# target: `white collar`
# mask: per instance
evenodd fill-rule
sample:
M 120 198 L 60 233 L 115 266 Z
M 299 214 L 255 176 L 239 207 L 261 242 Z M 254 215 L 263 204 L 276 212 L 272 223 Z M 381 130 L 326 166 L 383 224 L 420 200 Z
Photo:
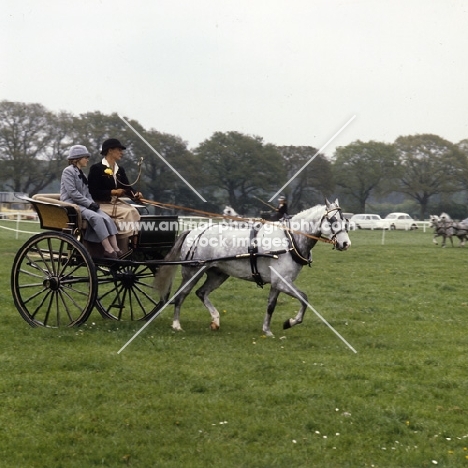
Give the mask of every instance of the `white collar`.
M 108 167 L 110 167 L 110 165 L 106 158 L 104 157 L 101 162 L 102 162 L 102 164 Z M 115 172 L 118 172 L 119 167 L 116 161 L 115 163 L 115 168 L 116 168 Z
M 113 172 L 113 176 L 115 181 L 117 181 L 117 179 L 116 175 L 119 169 L 117 162 L 115 162 L 115 166 Z M 102 162 L 102 164 L 110 168 L 110 165 L 106 158 L 104 157 L 101 162 Z

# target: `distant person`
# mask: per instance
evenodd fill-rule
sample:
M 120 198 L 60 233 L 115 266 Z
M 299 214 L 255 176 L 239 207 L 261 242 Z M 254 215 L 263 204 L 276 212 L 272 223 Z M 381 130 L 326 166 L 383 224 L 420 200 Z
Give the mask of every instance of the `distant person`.
M 99 205 L 93 200 L 88 187 L 88 181 L 82 170 L 83 168 L 87 166 L 90 155 L 86 147 L 81 145 L 75 145 L 70 148 L 67 158 L 69 165 L 63 170 L 61 178 L 60 197 L 62 201 L 78 205 L 81 213 L 81 217 L 87 221 L 87 227 L 84 235 L 84 239 L 90 242 L 101 243 L 104 249 L 104 257 L 109 258 L 116 258 L 123 253 L 119 249 L 116 238 L 117 230 L 115 223 L 106 213 L 101 210 Z
M 275 216 L 277 220 L 280 220 L 288 216 L 288 209 L 287 200 L 285 196 L 280 196 L 278 199 L 278 206 L 275 210 Z
M 118 164 L 121 160 L 127 147 L 122 145 L 118 139 L 113 138 L 104 141 L 102 145 L 101 155 L 103 155 L 101 162 L 92 165 L 89 172 L 89 186 L 90 192 L 93 197 L 100 205 L 102 210 L 111 216 L 117 224 L 120 236 L 131 238 L 132 247 L 135 247 L 137 242 L 137 227 L 140 220 L 140 214 L 136 208 L 122 200 L 121 197 L 126 197 L 137 200 L 143 196 L 140 192 L 134 192 L 131 188 L 124 168 Z

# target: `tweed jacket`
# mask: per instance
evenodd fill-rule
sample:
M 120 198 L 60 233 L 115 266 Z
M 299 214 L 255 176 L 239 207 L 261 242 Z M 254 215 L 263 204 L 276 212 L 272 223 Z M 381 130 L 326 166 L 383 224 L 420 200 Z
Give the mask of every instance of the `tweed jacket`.
M 91 203 L 93 203 L 93 199 L 88 188 L 84 174 L 74 165 L 68 165 L 63 171 L 61 179 L 60 198 L 62 201 L 78 205 L 81 210 L 88 208 Z
M 124 169 L 119 166 L 116 176 L 117 183 L 112 174 L 105 173 L 105 171 L 111 169 L 100 162 L 91 166 L 88 177 L 89 189 L 94 201 L 109 203 L 111 200 L 111 190 L 120 188 L 124 189 L 128 197 L 133 197 L 133 192 L 131 191 L 128 179 Z
M 87 241 L 99 243 L 109 236 L 117 234 L 117 228 L 113 220 L 103 211 L 99 209 L 95 211 L 88 208 L 94 201 L 90 193 L 85 175 L 74 165 L 69 165 L 63 171 L 61 181 L 61 192 L 60 199 L 66 202 L 75 204 L 79 206 L 81 212 L 82 218 L 89 221 L 84 236 Z

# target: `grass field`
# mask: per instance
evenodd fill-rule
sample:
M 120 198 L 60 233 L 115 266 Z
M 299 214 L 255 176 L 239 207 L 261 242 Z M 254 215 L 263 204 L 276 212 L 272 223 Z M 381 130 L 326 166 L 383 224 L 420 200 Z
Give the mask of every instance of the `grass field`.
M 282 323 L 298 311 L 297 301 L 281 295 L 271 326 L 276 338 L 263 338 L 261 328 L 268 290 L 232 278 L 211 296 L 221 312 L 221 331 L 209 331 L 210 316 L 193 294 L 186 302 L 181 319 L 182 334 L 170 329 L 172 309 L 168 308 L 120 354 L 116 354 L 143 324 L 104 321 L 96 311 L 81 328 L 53 330 L 29 327 L 14 308 L 10 290 L 10 270 L 15 253 L 28 236 L 0 230 L 1 315 L 0 354 L 0 467 L 196 467 L 468 467 L 468 341 L 466 280 L 468 249 L 434 247 L 431 232 L 386 232 L 383 246 L 382 231 L 358 231 L 349 233 L 353 244 L 348 252 L 333 251 L 327 243 L 315 247 L 313 268 L 304 268 L 296 284 L 307 293 L 314 308 L 358 351 L 354 353 L 309 310 L 303 324 L 283 332 Z M 28 231 L 31 225 L 21 224 L 21 228 Z

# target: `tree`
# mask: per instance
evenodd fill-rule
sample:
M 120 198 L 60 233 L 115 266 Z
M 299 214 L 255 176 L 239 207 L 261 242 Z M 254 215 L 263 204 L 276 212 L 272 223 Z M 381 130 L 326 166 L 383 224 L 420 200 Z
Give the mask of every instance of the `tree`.
M 227 133 L 215 132 L 210 139 L 203 141 L 193 152 L 200 158 L 201 172 L 206 179 L 206 184 L 222 193 L 218 199 L 228 203 L 237 211 L 245 214 L 250 210 L 257 210 L 258 202 L 252 200 L 254 196 L 264 197 L 265 193 L 270 193 L 278 187 L 278 181 L 284 179 L 285 173 L 280 154 L 273 145 L 263 143 L 262 138 L 248 136 L 232 131 Z
M 94 112 L 80 115 L 80 119 L 75 128 L 75 138 L 92 149 L 94 154 L 93 163 L 101 159 L 100 152 L 103 140 L 110 138 L 118 138 L 127 148 L 122 163 L 136 191 L 141 191 L 146 198 L 162 202 L 168 202 L 193 206 L 190 199 L 190 194 L 197 198 L 190 189 L 186 190 L 187 186 L 177 175 L 148 145 L 152 147 L 188 181 L 200 181 L 195 169 L 197 165 L 194 156 L 187 148 L 187 144 L 179 137 L 159 132 L 153 129 L 146 131 L 139 122 L 124 116 L 124 120 L 132 126 L 134 131 L 115 113 L 108 115 Z M 139 135 L 145 139 L 148 144 L 143 141 Z
M 288 196 L 288 207 L 290 213 L 298 212 L 306 208 L 319 203 L 323 203 L 325 198 L 329 197 L 334 188 L 334 184 L 331 163 L 325 156 L 318 154 L 308 165 L 307 163 L 316 155 L 317 151 L 315 148 L 307 146 L 281 146 L 276 148 L 281 155 L 287 172 L 286 179 L 287 181 L 294 177 L 294 178 L 284 190 Z
M 415 200 L 420 206 L 420 215 L 423 220 L 427 213 L 427 208 L 430 198 L 438 194 L 448 194 L 459 190 L 459 183 L 457 179 L 457 168 L 462 164 L 463 154 L 454 144 L 436 135 L 428 134 L 421 134 L 412 136 L 399 137 L 395 142 L 396 149 L 403 171 L 399 179 L 400 183 L 399 190 Z
M 193 207 L 200 207 L 201 199 L 187 184 L 184 179 L 199 193 L 204 184 L 199 172 L 200 164 L 197 157 L 187 149 L 187 144 L 180 137 L 160 132 L 153 130 L 139 132 L 152 147 L 156 150 L 158 155 L 140 139 L 134 142 L 134 151 L 136 155 L 143 157 L 142 188 L 147 194 L 147 198 L 151 198 L 158 201 Z
M 347 206 L 355 206 L 359 212 L 365 212 L 368 198 L 373 194 L 382 193 L 390 189 L 391 183 L 398 174 L 397 156 L 393 145 L 372 141 L 365 143 L 358 140 L 345 147 L 338 147 L 334 156 L 333 170 L 337 186 L 341 188 L 343 195 L 351 198 L 355 203 L 347 203 Z
M 15 192 L 25 192 L 33 195 L 48 185 L 56 176 L 56 168 L 59 157 L 53 150 L 54 135 L 57 128 L 57 121 L 53 114 L 49 112 L 40 104 L 29 104 L 5 101 L 0 101 L 0 159 L 2 167 L 2 176 L 4 187 Z
M 468 139 L 463 139 L 465 140 L 460 141 L 456 146 L 460 153 L 460 157 L 457 162 L 456 169 L 455 174 L 456 172 L 456 178 L 459 183 L 462 190 L 468 190 Z

